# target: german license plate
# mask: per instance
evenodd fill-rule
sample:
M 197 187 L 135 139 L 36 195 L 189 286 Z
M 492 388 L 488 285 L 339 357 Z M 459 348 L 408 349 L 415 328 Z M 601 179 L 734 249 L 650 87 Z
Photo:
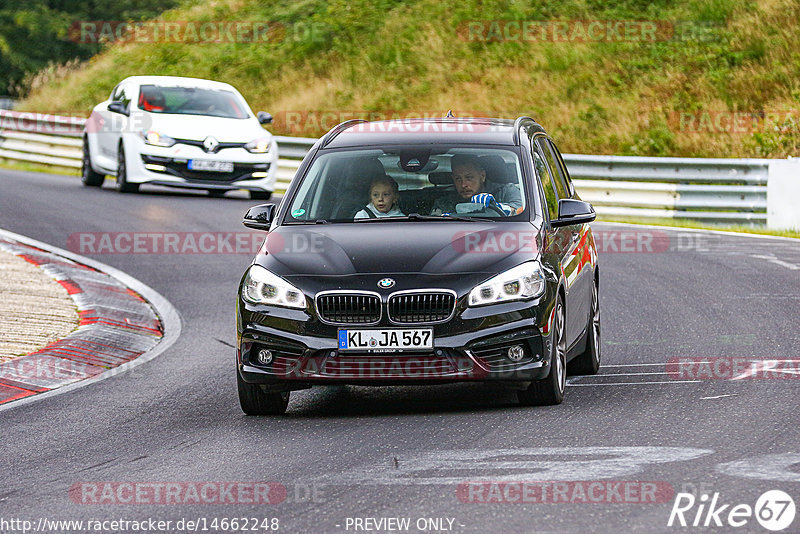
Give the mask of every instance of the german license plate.
M 234 168 L 234 162 L 210 160 L 193 159 L 188 161 L 188 169 L 191 170 L 217 172 L 232 172 Z
M 338 350 L 402 350 L 433 349 L 433 331 L 430 327 L 421 329 L 377 329 L 361 330 L 342 329 L 338 330 Z

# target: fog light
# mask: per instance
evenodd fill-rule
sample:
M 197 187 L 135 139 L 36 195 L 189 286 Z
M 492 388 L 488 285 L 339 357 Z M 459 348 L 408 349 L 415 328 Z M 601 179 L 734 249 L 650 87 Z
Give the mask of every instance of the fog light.
M 507 358 L 513 362 L 518 362 L 522 360 L 525 354 L 523 346 L 517 345 L 509 348 L 507 352 Z
M 257 357 L 260 364 L 266 365 L 270 364 L 273 360 L 273 354 L 270 350 L 264 349 L 259 349 Z

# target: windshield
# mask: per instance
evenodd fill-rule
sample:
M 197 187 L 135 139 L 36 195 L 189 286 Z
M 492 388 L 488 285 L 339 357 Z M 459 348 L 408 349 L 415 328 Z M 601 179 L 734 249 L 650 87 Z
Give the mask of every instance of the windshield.
M 428 147 L 395 147 L 329 152 L 316 158 L 295 195 L 285 221 L 289 223 L 314 222 L 377 222 L 401 218 L 448 219 L 504 219 L 519 220 L 526 208 L 526 195 L 518 154 L 512 150 L 499 148 Z
M 231 91 L 184 87 L 166 87 L 151 85 L 141 85 L 138 103 L 138 108 L 151 113 L 198 115 L 240 119 L 248 118 L 246 107 L 239 97 Z

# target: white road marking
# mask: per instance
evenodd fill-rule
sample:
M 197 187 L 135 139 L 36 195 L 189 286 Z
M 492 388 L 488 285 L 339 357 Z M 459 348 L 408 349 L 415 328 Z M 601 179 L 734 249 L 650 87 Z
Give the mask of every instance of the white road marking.
M 766 480 L 790 482 L 800 482 L 800 473 L 792 469 L 793 465 L 800 463 L 800 453 L 794 452 L 771 454 L 716 465 L 716 470 L 724 474 L 732 476 Z
M 721 395 L 705 397 L 700 398 L 700 400 L 711 400 L 723 398 L 728 397 L 736 396 L 736 394 L 723 394 Z
M 666 366 L 666 363 L 663 362 L 659 363 L 648 363 L 626 364 L 617 364 L 611 365 L 603 364 L 602 367 L 604 369 L 608 368 L 625 367 L 629 367 L 652 366 L 659 366 L 663 367 Z M 700 361 L 694 362 L 692 363 L 713 363 L 709 361 Z
M 683 380 L 677 381 L 660 381 L 638 382 L 603 383 L 580 384 L 572 383 L 567 383 L 566 386 L 577 387 L 587 387 L 610 386 L 621 386 L 634 385 L 638 386 L 643 385 L 649 385 L 670 384 L 674 385 L 696 383 L 703 382 L 699 380 Z
M 331 483 L 355 483 L 381 485 L 417 485 L 450 484 L 455 485 L 472 480 L 489 480 L 497 482 L 527 480 L 548 480 L 571 481 L 617 478 L 638 475 L 647 465 L 692 460 L 714 452 L 706 449 L 673 447 L 549 447 L 506 449 L 478 449 L 438 450 L 413 452 L 401 457 L 397 467 L 390 461 L 367 465 L 361 465 L 342 472 L 330 473 L 319 478 Z
M 674 373 L 662 372 L 644 372 L 640 373 L 609 373 L 598 375 L 593 376 L 633 376 L 656 375 L 668 375 Z
M 760 255 L 751 254 L 750 257 L 758 259 L 763 259 L 769 261 L 769 262 L 786 268 L 792 270 L 800 270 L 800 265 L 798 265 L 783 261 L 774 256 Z
M 780 373 L 790 375 L 796 375 L 800 376 L 800 371 L 797 369 L 781 369 L 777 368 L 777 364 L 784 362 L 792 362 L 796 363 L 798 359 L 769 359 L 765 360 L 751 360 L 752 366 L 741 374 L 730 379 L 733 380 L 740 380 L 751 377 L 758 373 L 768 372 L 773 373 Z

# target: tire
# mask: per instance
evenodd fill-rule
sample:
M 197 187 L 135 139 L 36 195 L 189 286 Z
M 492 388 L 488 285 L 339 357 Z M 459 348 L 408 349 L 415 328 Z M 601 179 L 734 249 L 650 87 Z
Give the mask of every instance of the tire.
M 220 198 L 224 196 L 227 190 L 211 189 L 208 192 L 209 196 L 215 198 Z
M 249 190 L 250 199 L 255 200 L 269 200 L 272 195 L 272 191 L 259 191 Z
M 550 372 L 546 378 L 532 382 L 528 388 L 517 392 L 520 404 L 524 406 L 535 406 L 558 405 L 563 401 L 566 382 L 566 342 L 564 309 L 560 297 L 556 305 L 555 317 L 550 335 L 555 337 L 551 347 L 551 367 Z
M 139 184 L 132 184 L 127 182 L 127 172 L 124 149 L 121 143 L 118 150 L 118 161 L 116 190 L 121 193 L 134 193 L 139 191 Z
M 81 179 L 83 184 L 88 187 L 101 187 L 103 184 L 105 179 L 105 175 L 96 172 L 92 169 L 90 152 L 89 148 L 88 139 L 84 139 L 83 144 L 83 152 L 81 174 Z
M 244 381 L 237 371 L 237 383 L 239 400 L 242 411 L 247 415 L 281 415 L 285 413 L 289 402 L 290 392 L 284 392 L 272 393 L 264 392 L 258 384 L 250 384 Z
M 591 314 L 587 330 L 586 347 L 585 351 L 570 362 L 568 370 L 571 374 L 586 375 L 594 375 L 599 371 L 601 358 L 601 347 L 599 297 L 597 284 L 593 284 L 591 308 Z

